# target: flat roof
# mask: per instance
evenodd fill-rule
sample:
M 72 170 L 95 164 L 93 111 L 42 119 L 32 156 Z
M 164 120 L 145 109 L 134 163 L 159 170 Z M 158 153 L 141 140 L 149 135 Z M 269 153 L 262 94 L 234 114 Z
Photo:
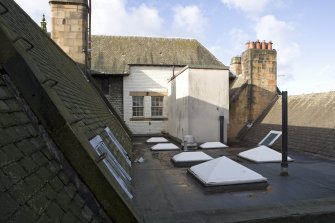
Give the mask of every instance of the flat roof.
M 141 163 L 134 163 L 132 170 L 134 202 L 145 222 L 237 222 L 251 220 L 266 222 L 275 219 L 281 219 L 285 220 L 299 216 L 307 216 L 313 219 L 322 220 L 323 213 L 328 213 L 328 216 L 335 218 L 335 170 L 335 160 L 321 158 L 301 153 L 289 151 L 289 155 L 295 158 L 295 162 L 289 164 L 288 171 L 290 176 L 286 177 L 280 176 L 280 163 L 265 163 L 257 164 L 237 157 L 238 153 L 250 148 L 245 148 L 205 149 L 206 153 L 214 158 L 224 155 L 249 168 L 259 173 L 268 179 L 269 185 L 266 190 L 231 192 L 209 194 L 204 192 L 203 186 L 188 173 L 186 168 L 174 167 L 170 159 L 181 151 L 154 152 L 150 150 L 150 145 L 145 142 L 146 138 L 134 138 L 134 152 L 136 157 L 143 157 L 145 161 Z

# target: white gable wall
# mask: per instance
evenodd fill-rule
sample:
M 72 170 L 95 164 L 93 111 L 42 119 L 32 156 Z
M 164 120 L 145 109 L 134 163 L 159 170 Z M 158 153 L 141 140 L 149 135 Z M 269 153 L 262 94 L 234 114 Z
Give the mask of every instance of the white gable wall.
M 167 120 L 152 120 L 151 113 L 151 96 L 144 96 L 144 115 L 143 120 L 132 121 L 132 96 L 130 96 L 131 92 L 162 92 L 167 94 L 168 89 L 168 83 L 169 79 L 173 76 L 173 72 L 178 72 L 181 68 L 166 67 L 160 66 L 131 66 L 130 71 L 130 75 L 125 77 L 123 81 L 124 113 L 124 120 L 134 134 L 152 134 L 161 133 L 161 131 L 167 131 Z M 167 118 L 168 114 L 167 103 L 168 103 L 167 96 L 163 99 L 163 118 Z
M 199 68 L 187 68 L 173 80 L 168 84 L 170 85 L 169 90 L 169 105 L 170 109 L 168 115 L 169 120 L 168 129 L 169 133 L 173 136 L 182 139 L 184 135 L 190 134 L 195 136 L 195 138 L 198 142 L 215 141 L 220 141 L 220 127 L 219 116 L 225 116 L 224 135 L 224 140 L 226 143 L 227 133 L 227 122 L 229 119 L 229 77 L 228 70 L 201 69 Z

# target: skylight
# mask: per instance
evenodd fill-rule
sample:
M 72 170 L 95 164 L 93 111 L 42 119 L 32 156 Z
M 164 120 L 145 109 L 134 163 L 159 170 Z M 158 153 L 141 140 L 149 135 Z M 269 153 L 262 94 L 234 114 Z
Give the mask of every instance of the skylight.
M 282 154 L 272 149 L 267 147 L 268 146 L 261 145 L 261 146 L 239 153 L 238 156 L 243 158 L 257 163 L 272 162 L 281 162 L 282 158 Z M 293 161 L 293 159 L 289 157 L 288 156 L 288 161 Z
M 206 161 L 214 159 L 212 157 L 208 155 L 203 152 L 182 152 L 178 154 L 177 154 L 171 158 L 175 162 L 187 162 L 202 161 Z
M 159 143 L 151 147 L 151 150 L 156 151 L 172 150 L 178 150 L 179 148 L 179 147 L 172 143 Z
M 150 143 L 164 143 L 169 141 L 165 138 L 163 137 L 162 137 L 152 137 L 150 138 L 145 142 Z
M 281 136 L 282 132 L 280 131 L 271 130 L 260 142 L 258 145 L 261 145 L 270 146 Z
M 126 151 L 116 138 L 108 126 L 107 128 L 106 126 L 105 130 L 108 135 L 111 139 L 119 151 L 126 160 L 126 162 L 127 162 L 130 167 L 131 165 L 131 160 L 130 160 L 128 155 Z
M 228 146 L 220 142 L 207 142 L 202 144 L 201 143 L 200 148 L 205 149 L 220 148 L 224 148 L 228 147 Z
M 192 174 L 206 186 L 215 186 L 224 185 L 241 184 L 250 183 L 265 182 L 268 180 L 261 175 L 224 156 L 218 158 L 193 166 L 188 171 Z
M 113 154 L 112 154 L 99 135 L 98 135 L 91 140 L 90 139 L 90 143 L 98 155 L 98 156 L 102 156 L 105 155 L 105 156 L 102 160 L 105 165 L 111 174 L 116 180 L 124 191 L 128 196 L 131 200 L 134 196 L 131 194 L 125 181 L 125 180 L 130 182 L 131 178 L 129 175 L 123 168 L 119 163 Z

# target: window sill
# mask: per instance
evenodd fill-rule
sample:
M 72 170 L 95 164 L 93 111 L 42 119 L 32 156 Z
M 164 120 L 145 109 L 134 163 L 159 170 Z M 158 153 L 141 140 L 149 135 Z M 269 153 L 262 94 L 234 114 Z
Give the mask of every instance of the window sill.
M 166 117 L 148 117 L 150 118 L 144 117 L 134 117 L 130 118 L 130 121 L 165 121 L 169 119 Z

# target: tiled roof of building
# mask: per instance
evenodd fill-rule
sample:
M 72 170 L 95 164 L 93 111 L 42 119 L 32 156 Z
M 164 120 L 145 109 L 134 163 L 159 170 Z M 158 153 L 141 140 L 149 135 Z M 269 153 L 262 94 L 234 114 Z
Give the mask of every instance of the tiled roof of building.
M 77 4 L 83 4 L 87 5 L 87 0 L 49 0 L 49 3 L 58 3 L 56 2 L 65 3 L 69 3 L 74 4 L 72 3 Z
M 203 67 L 212 67 L 210 66 L 225 68 L 225 67 L 217 58 L 195 39 L 162 38 L 126 36 L 92 36 L 92 69 L 94 73 L 109 74 L 120 74 L 124 75 L 129 73 L 128 65 L 152 65 L 161 66 L 159 65 L 180 66 L 193 65 Z
M 132 151 L 132 141 L 125 128 L 113 114 L 95 87 L 90 83 L 74 61 L 67 56 L 14 1 L 1 1 L 0 8 L 0 65 L 18 90 L 40 123 L 45 129 L 64 156 L 90 190 L 112 220 L 123 222 L 136 221 L 136 217 L 132 202 L 122 188 L 118 179 L 114 178 L 104 162 L 99 162 L 98 155 L 88 141 L 100 134 L 103 141 L 109 149 L 125 172 L 130 173 L 130 167 L 123 155 L 104 130 L 106 126 L 111 129 L 119 143 L 130 155 Z M 23 134 L 21 140 L 31 137 L 29 128 L 26 132 L 20 128 L 14 128 L 0 136 L 2 145 L 12 144 L 12 134 Z M 13 162 L 14 170 L 9 172 L 17 182 L 25 178 L 25 172 Z M 26 193 L 31 193 L 30 187 L 18 188 L 19 197 L 24 198 Z M 6 111 L 8 106 L 7 102 L 0 101 L 1 110 Z M 7 112 L 2 115 L 2 120 L 6 120 Z M 30 150 L 29 141 L 23 141 Z M 130 188 L 130 182 L 124 182 Z M 8 95 L 0 91 L 0 95 Z M 35 176 L 32 180 L 38 181 Z M 6 208 L 0 210 L 7 212 Z M 37 153 L 37 149 L 31 148 Z
M 288 96 L 288 122 L 289 126 L 288 131 L 289 149 L 292 149 L 322 155 L 329 157 L 335 157 L 335 92 L 333 92 L 308 94 Z M 281 123 L 282 107 L 281 99 L 280 97 L 268 113 L 259 123 L 255 123 L 243 139 L 244 142 L 250 145 L 257 145 L 264 136 L 271 130 L 277 130 L 281 131 Z M 274 148 L 281 149 L 281 137 L 273 146 Z
M 36 130 L 31 120 L 23 109 L 21 102 L 17 100 L 12 91 L 9 89 L 2 76 L 0 79 L 0 179 L 0 222 L 7 222 L 104 222 L 99 213 L 94 213 L 85 201 L 75 185 L 70 180 L 68 174 L 65 170 L 64 166 L 57 160 L 46 143 L 46 142 Z

